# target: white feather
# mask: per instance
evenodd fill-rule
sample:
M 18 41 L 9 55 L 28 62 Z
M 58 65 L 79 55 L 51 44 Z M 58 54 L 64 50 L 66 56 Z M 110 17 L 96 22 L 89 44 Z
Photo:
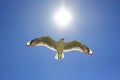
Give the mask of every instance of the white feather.
M 80 50 L 79 46 L 78 48 L 76 47 L 72 48 L 63 50 L 65 52 L 69 52 L 75 50 L 83 52 L 81 48 Z
M 58 52 L 57 54 L 56 52 L 55 59 L 59 60 L 58 56 Z M 62 53 L 62 55 L 61 59 L 65 58 L 64 57 L 64 53 Z
M 43 43 L 42 42 L 36 45 L 37 46 L 44 46 L 54 51 L 56 51 L 56 49 L 55 48 L 48 45 L 49 44 Z
M 30 45 L 30 41 L 28 41 L 27 44 L 28 47 Z

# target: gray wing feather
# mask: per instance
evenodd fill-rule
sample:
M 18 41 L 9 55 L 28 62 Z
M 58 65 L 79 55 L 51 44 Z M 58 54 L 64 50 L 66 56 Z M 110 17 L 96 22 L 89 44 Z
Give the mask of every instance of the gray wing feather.
M 75 50 L 83 52 L 88 54 L 92 54 L 92 51 L 85 45 L 78 41 L 70 41 L 72 42 L 68 42 L 64 43 L 64 52 Z
M 28 42 L 27 41 L 27 46 L 45 46 L 53 50 L 57 50 L 56 49 L 57 42 L 48 36 L 42 36 L 44 37 L 37 38 L 32 40 Z

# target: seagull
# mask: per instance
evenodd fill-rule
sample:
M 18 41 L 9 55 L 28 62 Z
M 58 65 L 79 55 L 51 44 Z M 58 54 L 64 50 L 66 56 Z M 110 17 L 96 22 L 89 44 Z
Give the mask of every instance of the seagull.
M 52 50 L 57 52 L 55 56 L 55 59 L 59 60 L 64 58 L 64 53 L 62 52 L 67 52 L 75 50 L 78 51 L 91 55 L 93 54 L 91 50 L 91 48 L 90 50 L 87 46 L 76 40 L 69 42 L 64 42 L 64 38 L 63 38 L 58 41 L 53 40 L 51 37 L 47 36 L 41 36 L 43 37 L 36 38 L 32 40 L 27 42 L 26 46 L 29 46 L 27 47 L 32 46 L 43 46 L 47 47 Z

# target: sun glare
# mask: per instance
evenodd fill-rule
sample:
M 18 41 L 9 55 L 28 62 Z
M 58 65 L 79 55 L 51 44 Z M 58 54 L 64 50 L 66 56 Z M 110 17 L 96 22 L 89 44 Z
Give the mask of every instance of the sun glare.
M 61 28 L 65 28 L 68 27 L 72 19 L 72 15 L 71 14 L 68 10 L 63 7 L 61 8 L 57 11 L 54 13 L 54 20 L 57 25 Z

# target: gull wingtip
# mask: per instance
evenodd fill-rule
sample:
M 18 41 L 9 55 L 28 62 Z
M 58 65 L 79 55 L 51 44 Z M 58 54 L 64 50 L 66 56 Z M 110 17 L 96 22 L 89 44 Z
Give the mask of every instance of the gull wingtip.
M 91 56 L 93 54 L 92 50 L 90 50 L 89 53 Z
M 29 40 L 26 44 L 27 47 L 30 46 L 30 42 Z

